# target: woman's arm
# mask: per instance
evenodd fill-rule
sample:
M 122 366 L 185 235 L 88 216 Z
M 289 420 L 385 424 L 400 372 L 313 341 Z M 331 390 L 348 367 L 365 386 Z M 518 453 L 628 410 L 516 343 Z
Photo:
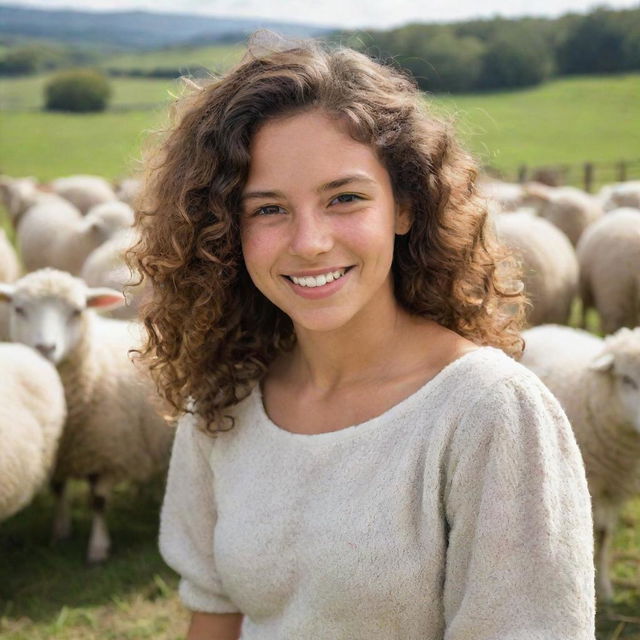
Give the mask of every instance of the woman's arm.
M 454 434 L 445 502 L 449 532 L 444 590 L 445 640 L 526 640 L 556 638 L 566 640 L 594 640 L 594 595 L 593 542 L 590 501 L 583 464 L 569 423 L 556 400 L 533 375 L 521 372 L 492 386 L 467 412 Z
M 243 618 L 242 614 L 236 613 L 226 614 L 222 614 L 199 612 L 193 612 L 187 636 L 187 640 L 238 640 Z

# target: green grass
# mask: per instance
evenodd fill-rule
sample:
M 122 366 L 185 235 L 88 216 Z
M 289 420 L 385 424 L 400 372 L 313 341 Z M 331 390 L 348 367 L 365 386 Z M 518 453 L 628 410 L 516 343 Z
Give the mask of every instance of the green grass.
M 111 78 L 109 81 L 113 90 L 113 94 L 110 100 L 110 110 L 136 109 L 153 109 L 169 101 L 172 94 L 177 94 L 181 89 L 180 81 L 167 79 Z M 44 104 L 44 87 L 54 74 L 41 75 L 0 79 L 0 111 L 36 111 L 42 109 Z
M 435 97 L 437 107 L 457 117 L 461 134 L 485 164 L 515 175 L 515 168 L 524 163 L 533 166 L 582 163 L 589 161 L 597 163 L 612 163 L 623 159 L 640 160 L 640 114 L 637 98 L 640 93 L 640 73 L 616 76 L 563 78 L 529 90 L 463 96 Z M 640 163 L 635 168 L 640 176 Z
M 228 68 L 240 60 L 245 50 L 242 45 L 213 45 L 215 46 L 191 47 L 177 47 L 146 52 L 121 54 L 105 60 L 101 66 L 105 68 L 121 69 L 125 70 L 134 69 L 151 70 L 157 68 L 176 68 L 187 74 L 192 67 L 203 67 L 213 72 L 219 72 Z
M 148 129 L 163 121 L 163 113 L 156 111 L 133 111 L 75 115 L 52 113 L 4 113 L 0 115 L 0 141 L 1 172 L 10 175 L 21 176 L 32 175 L 44 181 L 69 174 L 80 173 L 98 174 L 110 179 L 120 178 L 133 172 L 139 159 L 141 145 Z
M 609 165 L 620 160 L 640 160 L 640 112 L 637 108 L 637 97 L 640 93 L 640 74 L 603 77 L 580 77 L 558 80 L 530 90 L 467 96 L 439 96 L 433 99 L 437 109 L 457 118 L 460 134 L 484 163 L 497 168 L 514 178 L 518 165 L 536 166 L 562 163 L 577 164 L 592 161 Z M 181 91 L 176 81 L 143 79 L 113 79 L 114 97 L 110 112 L 95 115 L 49 114 L 43 112 L 17 113 L 12 110 L 35 110 L 41 103 L 41 89 L 46 79 L 39 77 L 0 80 L 0 99 L 1 121 L 0 142 L 1 172 L 11 175 L 34 175 L 44 180 L 71 173 L 96 173 L 112 178 L 125 174 L 128 164 L 144 136 L 144 130 L 154 127 L 171 94 Z M 616 180 L 612 170 L 596 169 L 597 182 Z M 636 164 L 629 177 L 640 177 L 640 162 Z
M 75 502 L 73 512 L 75 530 L 70 539 L 53 547 L 49 543 L 50 522 L 53 504 L 50 495 L 40 495 L 31 506 L 2 524 L 0 536 L 0 636 L 3 640 L 70 639 L 176 638 L 185 631 L 187 615 L 178 602 L 176 594 L 177 577 L 161 560 L 156 546 L 159 503 L 162 489 L 161 483 L 155 483 L 139 493 L 132 489 L 122 488 L 114 494 L 108 513 L 113 543 L 112 558 L 102 566 L 87 566 L 84 560 L 90 525 L 85 486 L 77 482 L 73 487 Z

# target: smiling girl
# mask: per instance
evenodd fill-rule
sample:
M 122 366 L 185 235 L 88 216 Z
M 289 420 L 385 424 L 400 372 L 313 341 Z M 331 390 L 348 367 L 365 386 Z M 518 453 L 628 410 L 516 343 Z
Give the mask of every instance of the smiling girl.
M 142 314 L 148 336 L 144 355 L 164 396 L 180 418 L 161 518 L 160 547 L 165 560 L 181 574 L 180 595 L 192 613 L 189 640 L 299 640 L 475 640 L 592 639 L 594 606 L 590 503 L 582 463 L 571 429 L 558 404 L 540 381 L 511 358 L 521 352 L 522 299 L 514 269 L 494 241 L 475 183 L 476 167 L 446 124 L 433 116 L 408 78 L 351 50 L 304 43 L 293 48 L 259 53 L 251 49 L 243 62 L 224 77 L 182 99 L 173 128 L 152 157 L 137 224 L 142 237 L 131 259 L 152 285 L 152 296 Z

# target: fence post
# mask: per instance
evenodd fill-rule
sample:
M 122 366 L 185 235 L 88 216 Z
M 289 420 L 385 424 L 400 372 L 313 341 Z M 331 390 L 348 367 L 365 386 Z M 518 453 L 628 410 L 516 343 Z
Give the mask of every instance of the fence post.
M 517 179 L 520 184 L 524 183 L 527 179 L 528 170 L 527 165 L 524 164 L 519 167 L 518 172 L 518 177 Z
M 617 174 L 617 178 L 619 182 L 625 182 L 627 179 L 627 164 L 625 160 L 618 162 L 617 169 L 618 169 Z
M 584 190 L 589 194 L 592 190 L 594 175 L 594 166 L 592 162 L 588 162 L 584 164 Z

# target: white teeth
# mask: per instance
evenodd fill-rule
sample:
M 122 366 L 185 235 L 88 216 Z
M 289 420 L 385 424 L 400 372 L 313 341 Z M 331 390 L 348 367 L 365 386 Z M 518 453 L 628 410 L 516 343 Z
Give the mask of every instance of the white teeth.
M 313 288 L 314 287 L 322 286 L 340 278 L 346 273 L 346 269 L 342 269 L 332 272 L 331 272 L 317 276 L 310 276 L 302 277 L 290 276 L 291 280 L 296 284 L 300 286 Z

